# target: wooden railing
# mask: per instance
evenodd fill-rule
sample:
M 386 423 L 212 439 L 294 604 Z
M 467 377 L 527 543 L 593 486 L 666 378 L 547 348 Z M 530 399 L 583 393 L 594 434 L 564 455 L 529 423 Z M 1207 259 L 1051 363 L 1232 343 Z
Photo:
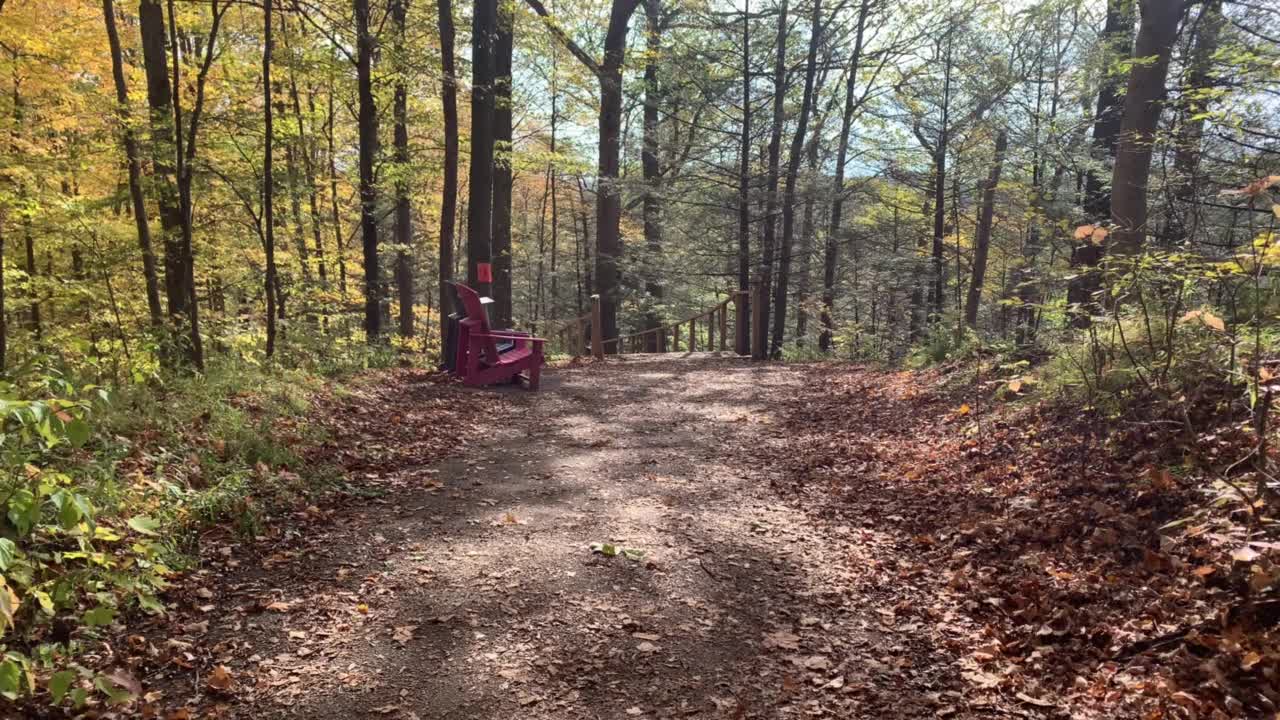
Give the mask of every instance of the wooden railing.
M 742 324 L 746 322 L 748 291 L 734 291 L 724 300 L 705 310 L 680 321 L 608 339 L 601 338 L 601 303 L 598 295 L 592 295 L 592 311 L 570 320 L 560 327 L 547 333 L 553 344 L 566 353 L 575 357 L 589 355 L 600 358 L 607 352 L 619 354 L 650 352 L 668 352 L 739 349 L 737 340 L 729 335 L 731 324 L 736 334 L 745 329 Z M 734 318 L 730 323 L 731 305 Z

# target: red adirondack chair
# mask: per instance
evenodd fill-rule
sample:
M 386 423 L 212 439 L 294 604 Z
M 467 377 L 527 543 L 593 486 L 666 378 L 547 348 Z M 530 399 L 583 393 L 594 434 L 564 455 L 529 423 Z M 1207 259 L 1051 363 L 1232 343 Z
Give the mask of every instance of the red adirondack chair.
M 467 386 L 486 386 L 522 379 L 526 381 L 530 390 L 538 390 L 541 367 L 544 363 L 543 345 L 544 339 L 513 331 L 495 331 L 490 329 L 488 318 L 478 293 L 466 285 L 454 283 L 458 298 L 467 317 L 461 319 L 454 370 Z M 512 347 L 499 353 L 498 340 L 511 341 Z

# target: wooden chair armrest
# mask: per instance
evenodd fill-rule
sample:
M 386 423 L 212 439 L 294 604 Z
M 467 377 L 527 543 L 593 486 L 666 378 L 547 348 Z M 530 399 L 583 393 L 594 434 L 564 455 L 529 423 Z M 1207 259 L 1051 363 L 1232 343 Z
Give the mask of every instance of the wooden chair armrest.
M 472 333 L 472 336 L 479 337 L 486 337 L 498 339 L 525 340 L 528 341 L 545 342 L 545 339 L 522 334 L 503 332 L 482 332 L 478 333 Z

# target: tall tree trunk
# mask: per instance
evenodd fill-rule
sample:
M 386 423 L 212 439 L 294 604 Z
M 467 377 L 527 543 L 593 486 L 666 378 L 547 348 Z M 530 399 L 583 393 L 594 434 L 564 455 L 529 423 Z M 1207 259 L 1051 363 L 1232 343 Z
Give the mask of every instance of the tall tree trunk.
M 185 321 L 187 336 L 187 360 L 200 371 L 204 368 L 203 349 L 199 326 L 199 310 L 194 273 L 194 240 L 192 183 L 199 125 L 203 109 L 205 84 L 212 63 L 218 30 L 227 5 L 219 9 L 219 0 L 211 0 L 212 23 L 204 49 L 204 57 L 194 82 L 195 92 L 189 127 L 184 128 L 183 110 L 180 92 L 174 95 L 172 103 L 173 114 L 172 118 L 180 221 L 179 259 L 181 274 L 181 290 L 185 295 L 183 316 L 175 317 L 179 324 Z M 176 20 L 175 0 L 168 0 L 167 6 L 172 64 L 172 88 L 179 89 L 183 87 Z
M 1094 162 L 1104 164 L 1114 162 L 1123 109 L 1122 78 L 1112 67 L 1120 60 L 1129 58 L 1132 50 L 1135 0 L 1108 0 L 1106 20 L 1101 38 L 1105 63 L 1105 71 L 1098 90 L 1091 145 Z M 1102 285 L 1096 268 L 1103 256 L 1103 247 L 1087 238 L 1073 247 L 1070 262 L 1074 272 L 1068 283 L 1067 298 L 1072 326 L 1086 327 L 1096 310 L 1095 296 Z M 1083 201 L 1085 217 L 1088 222 L 1099 223 L 1109 220 L 1111 212 L 1111 192 L 1104 179 L 1105 173 L 1091 168 L 1086 174 Z
M 994 202 L 996 190 L 999 183 L 1005 153 L 1007 149 L 1007 132 L 1002 128 L 996 138 L 994 156 L 987 181 L 984 185 L 979 222 L 975 232 L 972 274 L 964 308 L 964 321 L 968 326 L 976 328 L 978 311 L 985 279 L 994 214 Z
M 941 123 L 935 145 L 934 160 L 933 234 L 932 241 L 930 283 L 928 295 L 930 308 L 929 323 L 933 325 L 941 321 L 943 311 L 945 288 L 944 252 L 947 164 L 947 155 L 950 136 L 950 107 L 953 66 L 952 45 L 955 39 L 949 35 L 944 65 L 944 79 Z
M 305 155 L 305 138 L 300 113 L 297 113 L 297 127 L 292 129 L 285 145 L 286 157 L 286 177 L 288 184 L 293 244 L 298 257 L 299 267 L 304 286 L 311 283 L 311 265 L 302 215 L 302 174 L 299 168 L 301 162 L 298 156 Z M 295 58 L 291 48 L 286 14 L 280 13 L 279 32 L 286 52 L 289 88 L 288 95 L 281 89 L 282 83 L 277 83 L 277 112 L 280 117 L 287 117 L 286 98 L 297 104 L 296 85 L 294 75 Z
M 274 196 L 275 192 L 273 170 L 274 128 L 271 68 L 272 64 L 273 36 L 272 8 L 275 0 L 267 0 L 263 5 L 264 42 L 262 60 L 263 113 L 264 133 L 262 192 L 262 208 L 263 240 L 266 266 L 264 287 L 266 307 L 266 357 L 272 357 L 275 350 L 277 330 L 276 319 L 278 291 L 278 275 L 275 261 L 274 216 Z
M 790 144 L 782 210 L 782 230 L 779 269 L 774 294 L 774 313 L 770 357 L 781 358 L 785 329 L 788 286 L 792 261 L 795 219 L 796 191 L 803 154 L 808 121 L 812 111 L 817 61 L 817 51 L 821 41 L 821 0 L 813 0 L 810 40 L 806 62 L 805 81 L 797 127 Z
M 1136 254 L 1143 246 L 1147 229 L 1147 190 L 1155 131 L 1161 114 L 1161 105 L 1165 95 L 1165 81 L 1183 7 L 1179 0 L 1143 0 L 1142 16 L 1135 44 L 1134 57 L 1155 59 L 1133 65 L 1128 82 L 1112 181 L 1112 220 L 1116 227 L 1111 236 L 1110 252 L 1123 255 Z
M 637 6 L 637 0 L 613 0 L 604 48 L 604 58 L 599 75 L 601 90 L 601 108 L 599 118 L 599 144 L 596 233 L 595 279 L 596 291 L 601 297 L 601 337 L 608 339 L 618 337 L 617 307 L 620 300 L 620 286 L 617 262 L 621 254 L 620 224 L 622 211 L 620 190 L 618 186 L 620 142 L 622 114 L 622 72 L 628 23 Z M 617 353 L 620 344 L 613 343 L 605 348 L 606 352 Z
M 492 196 L 494 161 L 495 104 L 494 93 L 495 69 L 494 48 L 497 20 L 497 0 L 474 0 L 472 42 L 471 146 L 468 188 L 467 243 L 467 270 L 468 284 L 484 295 L 491 295 L 491 282 L 480 282 L 480 265 L 491 265 Z
M 441 338 L 445 337 L 447 326 L 447 315 L 451 312 L 452 298 L 447 285 L 453 276 L 455 228 L 457 209 L 458 161 L 459 131 L 457 109 L 457 83 L 455 71 L 454 45 L 455 35 L 451 0 L 438 0 L 438 25 L 441 47 L 442 79 L 442 101 L 444 121 L 444 172 L 440 220 L 439 261 L 438 265 L 439 285 L 439 303 L 441 323 Z
M 759 275 L 761 306 L 752 310 L 761 317 L 757 327 L 768 329 L 770 311 L 769 302 L 773 284 L 773 270 L 776 239 L 776 221 L 782 133 L 785 119 L 786 71 L 786 51 L 788 0 L 780 0 L 776 38 L 774 74 L 773 82 L 774 86 L 771 133 L 768 148 L 768 169 L 762 243 L 761 264 Z M 753 360 L 763 360 L 769 355 L 767 343 L 759 342 L 760 353 L 753 353 Z
M 142 164 L 137 139 L 129 117 L 128 91 L 124 71 L 121 45 L 117 29 L 113 0 L 103 0 L 103 9 L 111 56 L 113 77 L 117 103 L 117 116 L 121 124 L 121 136 L 128 169 L 128 182 L 131 205 L 143 263 L 143 271 L 149 316 L 152 327 L 163 324 L 163 313 L 159 293 L 159 283 L 142 182 Z
M 354 0 L 357 41 L 357 61 L 359 173 L 361 212 L 361 232 L 363 256 L 365 305 L 364 326 L 367 342 L 373 344 L 378 342 L 382 334 L 382 304 L 383 298 L 382 275 L 380 266 L 377 209 L 377 191 L 374 174 L 374 164 L 378 146 L 377 133 L 377 112 L 373 91 L 372 65 L 376 41 L 371 33 L 369 0 Z
M 551 104 L 548 173 L 551 219 L 550 300 L 550 312 L 548 318 L 558 317 L 559 309 L 558 242 L 559 237 L 558 210 L 558 170 L 556 154 L 557 149 L 558 113 L 558 55 L 553 49 L 550 97 Z
M 645 0 L 646 16 L 646 48 L 644 78 L 645 84 L 642 161 L 645 188 L 643 211 L 644 232 L 648 257 L 648 267 L 646 271 L 646 289 L 651 306 L 645 317 L 645 330 L 656 330 L 661 327 L 661 317 L 657 306 L 662 300 L 663 290 L 657 265 L 662 249 L 661 214 L 661 178 L 659 162 L 658 111 L 661 100 L 661 92 L 657 75 L 660 49 L 659 26 L 660 0 Z M 645 336 L 645 352 L 662 352 L 662 333 L 653 332 Z
M 748 293 L 750 288 L 750 208 L 751 126 L 752 110 L 750 58 L 750 0 L 744 0 L 742 15 L 742 91 L 743 114 L 740 152 L 738 223 L 738 290 L 742 293 Z M 735 329 L 735 352 L 740 355 L 747 355 L 750 351 L 750 314 L 759 310 L 750 307 L 747 294 L 742 301 L 745 312 L 739 316 Z
M 835 294 L 836 268 L 838 261 L 838 241 L 844 201 L 844 180 L 852 122 L 857 105 L 855 89 L 863 51 L 865 28 L 871 5 L 871 0 L 862 0 L 859 9 L 854 45 L 851 52 L 850 65 L 846 81 L 845 96 L 837 154 L 830 216 L 824 250 L 823 294 L 820 324 L 819 349 L 828 353 L 833 347 L 833 310 Z
M 398 169 L 396 177 L 395 240 L 397 247 L 395 276 L 398 293 L 399 317 L 399 334 L 408 339 L 414 335 L 414 280 L 411 249 L 413 241 L 411 208 L 409 194 L 410 157 L 408 127 L 407 92 L 406 33 L 408 0 L 393 0 L 391 11 L 397 47 L 397 62 L 393 104 L 394 126 L 395 159 Z
M 916 255 L 913 261 L 912 289 L 910 299 L 908 338 L 909 342 L 914 342 L 922 338 L 926 309 L 926 302 L 925 285 L 927 278 L 926 266 L 920 260 L 928 255 L 929 249 L 928 237 L 923 233 L 917 235 L 916 248 Z M 926 197 L 923 207 L 923 215 L 927 218 L 932 218 L 932 207 L 933 195 L 931 191 Z
M 141 33 L 144 67 L 147 80 L 154 179 L 153 183 L 157 196 L 164 251 L 164 276 L 167 311 L 171 322 L 185 315 L 187 294 L 183 281 L 185 274 L 182 261 L 181 218 L 180 201 L 175 179 L 175 129 L 173 123 L 173 101 L 166 50 L 167 40 L 164 13 L 159 0 L 141 0 L 139 7 L 139 28 Z
M 345 240 L 340 216 L 338 194 L 338 178 L 336 168 L 335 133 L 335 111 L 333 78 L 330 74 L 327 98 L 327 109 L 326 128 L 328 173 L 331 217 L 335 239 L 336 261 L 339 274 L 339 286 L 340 294 L 344 303 L 347 293 L 347 281 L 345 259 Z
M 327 271 L 325 262 L 322 223 L 320 216 L 315 164 L 318 153 L 313 125 L 309 139 L 305 131 L 305 124 L 297 85 L 291 68 L 290 89 L 296 120 L 298 124 L 299 140 L 302 150 L 304 178 L 307 188 L 309 210 L 317 269 L 321 287 L 327 289 Z M 313 92 L 308 90 L 309 115 L 313 122 L 316 114 Z
M 800 233 L 801 244 L 797 274 L 796 345 L 801 346 L 805 343 L 809 314 L 808 310 L 811 291 L 811 272 L 815 230 L 815 214 L 817 201 L 816 182 L 818 175 L 819 140 L 821 136 L 824 122 L 819 122 L 814 132 L 806 144 L 806 155 L 807 179 Z
M 40 290 L 37 282 L 39 274 L 36 262 L 34 236 L 32 230 L 32 223 L 30 217 L 24 217 L 23 226 L 23 231 L 25 255 L 25 269 L 27 276 L 29 302 L 28 313 L 28 326 L 37 341 L 43 339 L 43 327 L 41 315 Z
M 503 328 L 512 327 L 513 306 L 512 285 L 512 233 L 511 229 L 513 172 L 512 167 L 513 148 L 512 91 L 512 64 L 514 17 L 510 0 L 499 0 L 494 53 L 494 153 L 492 239 L 494 314 L 495 326 Z

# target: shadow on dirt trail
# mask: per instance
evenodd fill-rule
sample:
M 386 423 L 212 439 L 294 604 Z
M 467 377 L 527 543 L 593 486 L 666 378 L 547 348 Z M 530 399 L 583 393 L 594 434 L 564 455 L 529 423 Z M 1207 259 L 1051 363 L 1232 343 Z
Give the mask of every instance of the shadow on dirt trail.
M 207 616 L 193 610 L 175 622 L 193 624 L 185 669 L 174 667 L 147 683 L 165 688 L 165 705 L 246 718 L 631 718 L 920 717 L 956 713 L 946 689 L 956 682 L 953 658 L 918 621 L 902 621 L 895 610 L 910 598 L 901 588 L 860 586 L 849 581 L 854 567 L 893 567 L 894 559 L 877 555 L 888 541 L 873 531 L 819 523 L 778 499 L 770 469 L 747 451 L 777 429 L 773 406 L 799 389 L 805 371 L 778 365 L 758 366 L 709 354 L 678 358 L 632 356 L 605 364 L 550 370 L 543 393 L 482 392 L 412 381 L 368 389 L 395 420 L 359 424 L 335 438 L 351 468 L 370 455 L 363 477 L 349 477 L 382 493 L 326 511 L 311 509 L 312 522 L 283 549 L 205 575 L 218 586 L 224 609 Z M 424 454 L 396 456 L 415 431 L 414 402 L 487 408 L 472 426 L 455 414 L 456 438 L 472 440 L 463 454 L 433 462 Z M 215 665 L 230 671 L 229 688 L 209 687 Z M 594 542 L 637 552 L 610 557 L 589 551 Z

